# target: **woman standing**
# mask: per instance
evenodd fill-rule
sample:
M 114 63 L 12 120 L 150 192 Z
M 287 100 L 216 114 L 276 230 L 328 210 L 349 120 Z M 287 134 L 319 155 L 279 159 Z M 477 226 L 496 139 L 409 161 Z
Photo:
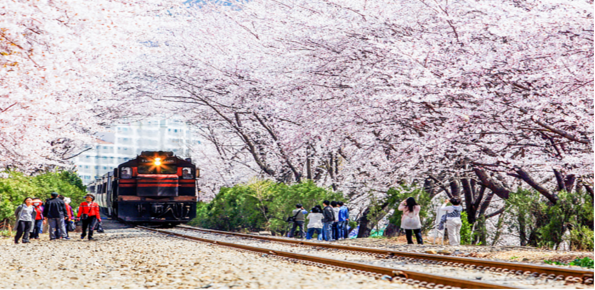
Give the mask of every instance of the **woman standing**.
M 30 235 L 30 239 L 39 239 L 39 234 L 41 233 L 43 225 L 45 222 L 43 214 L 43 205 L 42 201 L 38 198 L 33 198 L 33 203 L 35 214 L 35 219 L 32 230 Z
M 413 244 L 412 237 L 412 232 L 415 233 L 416 239 L 418 244 L 423 244 L 423 241 L 421 233 L 421 224 L 419 214 L 421 207 L 418 205 L 413 197 L 410 197 L 405 200 L 399 205 L 398 210 L 403 211 L 403 214 L 401 220 L 401 228 L 405 230 L 407 240 L 408 244 Z
M 65 216 L 65 231 L 66 237 L 69 237 L 68 232 L 72 230 L 69 229 L 71 223 L 74 223 L 74 213 L 72 207 L 70 206 L 71 200 L 70 198 L 66 197 L 65 196 L 64 200 L 66 208 L 67 216 L 66 218 Z
M 28 197 L 24 200 L 24 203 L 18 207 L 15 211 L 16 221 L 16 227 L 15 244 L 18 244 L 22 236 L 22 243 L 29 243 L 29 236 L 31 228 L 35 219 L 35 212 L 32 198 Z
M 449 241 L 450 245 L 455 246 L 460 245 L 460 231 L 462 223 L 461 218 L 462 207 L 461 205 L 461 200 L 457 198 L 451 198 L 450 200 L 446 199 L 441 209 L 445 210 L 446 220 L 445 224 L 448 232 Z M 452 203 L 452 206 L 447 206 L 448 202 Z
M 87 194 L 85 197 L 86 201 L 81 203 L 80 208 L 79 206 L 77 218 L 82 220 L 82 232 L 81 239 L 84 239 L 86 235 L 87 229 L 88 227 L 89 233 L 89 240 L 93 240 L 93 232 L 96 222 L 101 222 L 100 212 L 98 204 L 94 202 L 95 197 L 91 194 Z
M 306 239 L 308 240 L 312 239 L 314 233 L 318 233 L 318 240 L 322 240 L 322 221 L 323 215 L 322 215 L 320 207 L 316 207 L 312 208 L 311 213 L 309 213 L 307 217 L 309 221 L 307 227 L 308 231 L 307 229 Z

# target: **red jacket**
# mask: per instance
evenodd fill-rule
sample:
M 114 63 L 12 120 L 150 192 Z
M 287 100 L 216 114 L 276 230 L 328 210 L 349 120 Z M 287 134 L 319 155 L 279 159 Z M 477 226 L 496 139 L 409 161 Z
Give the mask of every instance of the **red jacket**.
M 68 204 L 66 204 L 66 209 L 69 221 L 70 220 L 74 219 L 73 218 L 73 211 L 72 207 Z
M 92 201 L 89 205 L 87 202 L 82 202 L 78 210 L 78 215 L 76 216 L 80 218 L 81 214 L 86 214 L 89 216 L 96 216 L 96 217 L 100 222 L 101 220 L 100 213 L 98 204 Z

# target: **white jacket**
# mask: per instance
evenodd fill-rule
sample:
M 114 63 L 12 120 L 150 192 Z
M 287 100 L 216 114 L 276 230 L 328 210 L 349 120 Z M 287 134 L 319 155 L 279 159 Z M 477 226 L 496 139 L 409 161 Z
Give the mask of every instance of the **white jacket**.
M 307 228 L 322 228 L 323 226 L 322 220 L 323 216 L 321 213 L 309 213 L 307 217 L 309 221 L 307 225 Z

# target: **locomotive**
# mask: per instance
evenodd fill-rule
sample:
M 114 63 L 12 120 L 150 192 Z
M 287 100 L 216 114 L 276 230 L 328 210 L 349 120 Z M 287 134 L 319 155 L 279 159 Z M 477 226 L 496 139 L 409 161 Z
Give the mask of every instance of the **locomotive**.
M 138 223 L 151 223 L 175 225 L 188 222 L 196 216 L 196 208 L 198 200 L 196 181 L 199 176 L 199 170 L 192 164 L 190 159 L 182 159 L 174 156 L 173 152 L 155 151 L 144 151 L 135 158 L 121 164 L 114 168 L 113 172 L 109 172 L 87 186 L 88 192 L 94 194 L 103 214 L 125 222 Z

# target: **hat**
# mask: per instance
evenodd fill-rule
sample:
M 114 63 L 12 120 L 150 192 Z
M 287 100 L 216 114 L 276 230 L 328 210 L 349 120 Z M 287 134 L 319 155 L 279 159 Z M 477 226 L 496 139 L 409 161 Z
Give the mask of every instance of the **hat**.
M 59 194 L 56 192 L 51 192 L 51 196 L 53 197 L 57 197 Z
M 92 194 L 90 193 L 86 195 L 85 198 L 87 197 L 91 197 L 93 201 L 94 199 L 95 201 L 95 196 Z
M 71 203 L 71 199 L 67 197 L 65 197 L 64 202 L 68 204 Z
M 302 206 L 302 204 L 296 204 L 296 207 L 301 208 Z

